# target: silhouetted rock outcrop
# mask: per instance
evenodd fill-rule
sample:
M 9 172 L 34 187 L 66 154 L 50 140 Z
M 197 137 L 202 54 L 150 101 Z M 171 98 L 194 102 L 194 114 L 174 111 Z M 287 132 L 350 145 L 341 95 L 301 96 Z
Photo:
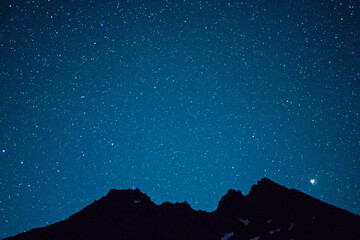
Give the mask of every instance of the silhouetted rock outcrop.
M 240 191 L 230 190 L 220 201 L 218 207 L 215 212 L 196 211 L 186 202 L 173 204 L 168 202 L 156 206 L 146 194 L 141 193 L 139 189 L 133 190 L 110 190 L 106 196 L 88 206 L 68 219 L 43 228 L 38 228 L 6 239 L 10 240 L 18 240 L 33 239 L 40 240 L 47 239 L 72 240 L 93 239 L 110 240 L 114 239 L 129 240 L 147 239 L 166 240 L 194 239 L 201 240 L 213 239 L 224 240 L 250 239 L 254 240 L 273 239 L 279 240 L 284 239 L 360 239 L 360 216 L 322 202 L 294 189 L 288 189 L 265 178 L 252 187 L 248 195 L 244 196 Z

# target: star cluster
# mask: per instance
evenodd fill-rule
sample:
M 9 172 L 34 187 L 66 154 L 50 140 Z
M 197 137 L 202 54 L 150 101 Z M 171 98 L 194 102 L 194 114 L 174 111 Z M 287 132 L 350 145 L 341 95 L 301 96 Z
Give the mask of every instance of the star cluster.
M 5 0 L 0 2 L 0 229 L 4 237 L 64 219 L 107 193 L 110 188 L 139 188 L 157 203 L 165 201 L 188 201 L 193 208 L 214 211 L 220 198 L 229 188 L 240 189 L 246 194 L 252 185 L 265 176 L 289 188 L 296 188 L 321 200 L 359 214 L 360 210 L 360 138 L 359 121 L 360 101 L 360 4 L 355 1 L 238 1 L 232 0 L 196 1 L 184 0 L 94 1 L 13 1 Z

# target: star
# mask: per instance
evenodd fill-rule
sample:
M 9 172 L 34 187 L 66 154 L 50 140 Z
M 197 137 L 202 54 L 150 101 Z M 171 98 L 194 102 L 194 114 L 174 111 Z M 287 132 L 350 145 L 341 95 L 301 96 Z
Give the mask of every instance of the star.
M 317 181 L 315 180 L 317 179 L 310 179 L 310 183 L 313 185 L 315 185 Z

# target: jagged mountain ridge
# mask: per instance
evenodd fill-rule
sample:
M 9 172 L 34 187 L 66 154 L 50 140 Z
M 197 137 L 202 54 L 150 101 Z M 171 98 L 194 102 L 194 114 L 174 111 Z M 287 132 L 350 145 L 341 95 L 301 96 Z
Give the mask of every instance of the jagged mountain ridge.
M 351 213 L 320 201 L 297 190 L 284 187 L 265 178 L 252 187 L 248 195 L 244 196 L 240 191 L 230 190 L 222 197 L 216 210 L 211 213 L 199 210 L 193 210 L 187 202 L 173 204 L 168 202 L 158 205 L 152 202 L 150 198 L 139 190 L 110 190 L 108 194 L 65 220 L 43 228 L 37 228 L 10 238 L 6 240 L 43 239 L 110 239 L 136 240 L 141 239 L 165 239 L 169 240 L 192 239 L 208 240 L 213 239 L 226 240 L 249 239 L 253 240 L 278 239 L 360 239 L 360 216 Z

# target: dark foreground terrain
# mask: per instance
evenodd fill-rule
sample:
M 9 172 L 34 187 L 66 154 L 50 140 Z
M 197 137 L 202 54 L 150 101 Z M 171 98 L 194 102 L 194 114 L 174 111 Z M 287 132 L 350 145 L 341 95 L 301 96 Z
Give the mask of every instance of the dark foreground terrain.
M 84 208 L 84 209 L 65 220 L 43 228 L 34 229 L 6 239 L 11 240 L 35 239 L 40 240 L 54 240 L 58 239 L 65 240 L 89 240 L 93 239 L 102 240 L 116 239 L 121 240 L 152 240 L 189 240 L 193 239 L 200 240 L 234 240 L 245 239 L 254 240 L 273 239 L 280 240 L 284 239 L 291 240 L 334 239 L 338 240 L 345 239 L 360 239 L 360 216 L 351 213 L 320 201 L 294 189 L 288 189 L 265 178 L 253 186 L 249 194 L 245 196 L 239 191 L 229 190 L 219 203 L 217 210 L 213 212 L 195 211 L 186 202 L 173 204 L 166 202 L 160 205 L 153 203 L 147 195 L 142 193 L 138 190 L 110 190 L 106 196 Z

